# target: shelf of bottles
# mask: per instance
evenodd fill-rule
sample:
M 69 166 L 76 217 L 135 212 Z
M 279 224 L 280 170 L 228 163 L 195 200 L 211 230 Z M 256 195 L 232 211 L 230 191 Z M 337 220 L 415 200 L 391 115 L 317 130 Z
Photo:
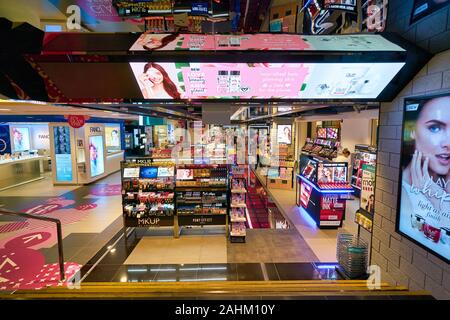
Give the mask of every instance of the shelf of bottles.
M 230 242 L 235 243 L 241 243 L 245 242 L 246 234 L 247 211 L 246 200 L 247 191 L 246 184 L 246 166 L 242 165 L 235 165 L 231 167 L 231 201 L 230 224 Z
M 151 159 L 136 159 L 123 162 L 121 170 L 122 178 L 122 200 L 124 223 L 125 227 L 151 227 L 174 226 L 175 200 L 175 164 L 172 162 L 155 162 Z
M 183 164 L 176 167 L 176 209 L 179 226 L 227 225 L 228 221 L 229 206 L 228 177 L 228 166 L 218 164 L 214 165 L 200 164 Z

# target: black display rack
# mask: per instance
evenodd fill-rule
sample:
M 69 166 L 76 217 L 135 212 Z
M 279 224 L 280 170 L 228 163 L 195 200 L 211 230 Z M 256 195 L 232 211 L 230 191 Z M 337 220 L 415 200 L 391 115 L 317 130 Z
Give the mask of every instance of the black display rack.
M 175 206 L 178 226 L 181 228 L 191 226 L 208 226 L 217 225 L 224 226 L 228 231 L 228 218 L 230 207 L 229 179 L 228 178 L 229 174 L 228 165 L 218 164 L 184 164 L 177 166 L 175 201 Z
M 174 237 L 178 232 L 178 228 L 175 219 L 175 164 L 167 161 L 160 161 L 156 162 L 152 159 L 133 159 L 121 162 L 122 192 L 122 203 L 124 227 L 124 232 L 129 227 L 174 227 Z

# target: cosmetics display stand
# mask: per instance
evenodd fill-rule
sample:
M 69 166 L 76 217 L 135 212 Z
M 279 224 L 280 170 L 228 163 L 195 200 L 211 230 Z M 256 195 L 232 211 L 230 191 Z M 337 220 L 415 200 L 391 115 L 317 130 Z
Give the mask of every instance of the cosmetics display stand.
M 375 166 L 376 165 L 377 151 L 376 147 L 374 147 L 367 145 L 355 145 L 355 151 L 352 157 L 352 169 L 351 184 L 355 191 L 355 196 L 359 197 L 361 193 L 362 183 L 362 177 L 363 165 L 367 164 Z
M 153 159 L 133 159 L 121 163 L 122 185 L 122 200 L 124 227 L 126 232 L 126 227 L 174 227 L 174 237 L 178 232 L 174 217 L 175 209 L 175 164 L 172 162 L 154 162 Z
M 326 159 L 304 154 L 301 154 L 300 159 L 299 173 L 297 177 L 298 184 L 297 189 L 297 205 L 303 208 L 313 219 L 319 228 L 338 228 L 342 226 L 342 222 L 345 218 L 346 199 L 349 199 L 354 190 L 348 182 L 347 175 L 347 162 L 331 162 Z
M 181 232 L 182 227 L 190 226 L 221 225 L 225 226 L 228 234 L 229 195 L 228 170 L 228 165 L 189 164 L 177 165 L 176 176 L 176 202 L 177 222 Z
M 231 175 L 231 195 L 232 199 L 231 203 L 230 222 L 231 222 L 230 229 L 230 242 L 235 243 L 244 243 L 246 236 L 246 225 L 248 213 L 247 214 L 246 197 L 247 193 L 246 184 L 246 180 L 247 178 L 245 174 L 246 166 L 234 165 L 236 166 L 232 166 Z

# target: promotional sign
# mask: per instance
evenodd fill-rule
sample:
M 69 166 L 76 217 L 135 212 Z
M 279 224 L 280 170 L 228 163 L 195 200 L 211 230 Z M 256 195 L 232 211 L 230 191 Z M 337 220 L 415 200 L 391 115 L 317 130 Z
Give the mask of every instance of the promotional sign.
M 32 125 L 34 126 L 30 126 L 31 132 L 31 140 L 33 149 L 39 150 L 40 149 L 49 150 L 50 148 L 49 132 L 48 125 Z
M 207 15 L 208 13 L 209 4 L 206 2 L 193 2 L 191 6 L 191 14 L 194 15 Z
M 354 13 L 356 13 L 357 5 L 357 0 L 324 0 L 324 9 L 342 10 Z
M 174 224 L 174 217 L 172 216 L 156 216 L 154 217 L 142 218 L 136 219 L 138 218 L 131 218 L 125 217 L 125 225 L 128 227 L 158 227 L 173 226 Z
M 53 128 L 53 133 L 54 147 L 55 157 L 56 179 L 57 182 L 69 182 L 73 180 L 72 163 L 71 151 L 70 134 L 70 128 L 67 126 L 57 126 Z
M 319 37 L 290 34 L 254 34 L 232 35 L 185 34 L 142 34 L 129 50 L 132 51 L 154 51 L 193 50 L 197 51 L 244 50 L 285 50 L 318 51 L 405 51 L 401 47 L 392 43 L 379 35 L 371 34 L 362 34 L 342 35 L 338 37 L 331 35 L 323 35 Z M 281 31 L 282 25 L 282 21 L 277 28 Z
M 8 125 L 0 125 L 0 154 L 11 154 L 11 148 L 10 133 L 10 129 Z
M 421 19 L 442 8 L 450 4 L 450 0 L 414 0 L 413 8 L 411 18 L 411 23 L 413 23 Z
M 89 141 L 90 167 L 91 177 L 95 177 L 104 173 L 104 159 L 103 140 L 103 136 L 90 136 Z
M 292 126 L 290 125 L 278 125 L 277 128 L 277 139 L 278 143 L 287 144 L 291 144 L 292 142 Z
M 422 99 L 406 99 L 405 104 L 402 137 L 400 185 L 399 189 L 400 205 L 397 216 L 397 231 L 401 234 L 444 259 L 448 264 L 450 260 L 450 144 L 448 136 L 448 128 L 450 128 L 450 95 L 430 97 Z
M 16 152 L 27 151 L 31 149 L 30 142 L 30 137 L 29 128 L 25 127 L 11 127 L 11 131 L 13 142 L 13 151 Z
M 375 99 L 404 65 L 404 63 L 318 63 L 314 64 L 302 63 L 163 63 L 152 62 L 146 63 L 138 62 L 130 64 L 137 82 L 145 99 L 211 99 L 224 98 L 239 99 L 243 98 L 252 99 L 258 98 L 265 99 L 277 98 L 296 99 Z
M 105 132 L 106 148 L 109 150 L 121 150 L 120 134 L 121 130 L 120 129 L 120 125 L 116 125 L 118 126 L 105 126 Z
M 362 165 L 362 184 L 361 188 L 360 207 L 364 210 L 372 214 L 374 214 L 375 197 L 374 193 L 375 189 L 375 177 L 376 171 L 375 166 L 367 164 Z
M 85 118 L 84 116 L 76 115 L 69 115 L 67 118 L 69 125 L 74 128 L 80 128 L 84 126 L 85 122 Z
M 178 218 L 178 222 L 179 226 L 188 226 L 209 225 L 224 225 L 226 222 L 226 215 L 221 215 L 216 215 L 179 215 Z
M 318 179 L 317 182 L 322 184 L 323 183 L 338 183 L 347 181 L 347 170 L 346 163 L 318 163 L 318 171 L 317 175 Z

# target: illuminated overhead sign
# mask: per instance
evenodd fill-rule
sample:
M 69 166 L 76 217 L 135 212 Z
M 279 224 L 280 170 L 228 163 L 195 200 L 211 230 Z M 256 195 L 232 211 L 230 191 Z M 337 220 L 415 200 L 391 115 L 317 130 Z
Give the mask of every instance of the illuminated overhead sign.
M 219 99 L 223 98 L 236 99 L 336 99 L 375 99 L 383 90 L 400 70 L 404 64 L 399 62 L 385 63 L 185 63 L 131 62 L 130 66 L 141 90 L 143 99 Z
M 129 50 L 132 51 L 160 51 L 185 50 L 190 51 L 233 50 L 290 50 L 313 51 L 405 51 L 401 47 L 392 43 L 379 35 L 371 34 L 349 35 L 343 35 L 335 36 L 331 35 L 315 36 L 309 36 L 286 34 L 258 34 L 224 35 L 188 34 L 142 34 Z

